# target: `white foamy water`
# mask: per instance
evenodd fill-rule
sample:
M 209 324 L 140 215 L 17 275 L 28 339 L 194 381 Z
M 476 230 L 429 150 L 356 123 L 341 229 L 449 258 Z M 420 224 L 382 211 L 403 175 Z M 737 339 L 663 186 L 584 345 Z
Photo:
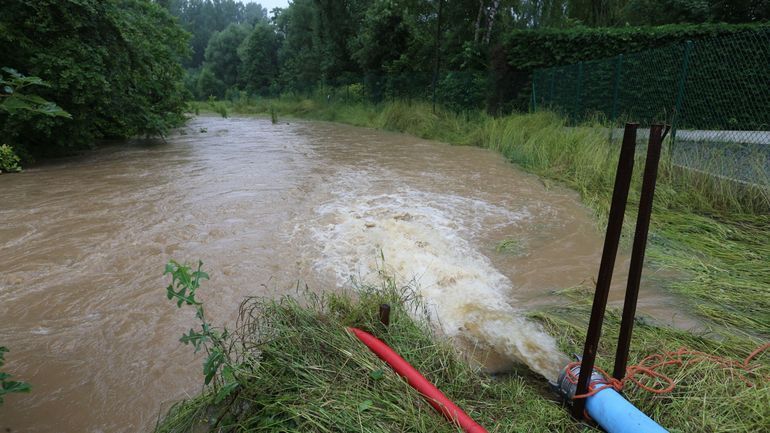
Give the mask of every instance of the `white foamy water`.
M 333 272 L 342 285 L 352 279 L 376 283 L 382 270 L 402 284 L 413 283 L 428 307 L 432 320 L 438 322 L 446 335 L 472 343 L 486 351 L 491 350 L 504 357 L 527 365 L 533 370 L 550 379 L 555 379 L 558 369 L 566 363 L 565 357 L 558 351 L 554 340 L 536 324 L 525 319 L 515 305 L 515 291 L 510 280 L 497 270 L 472 242 L 474 234 L 482 227 L 503 227 L 531 223 L 532 215 L 527 208 L 511 210 L 478 199 L 421 191 L 401 186 L 393 193 L 373 195 L 361 194 L 367 189 L 366 176 L 354 176 L 343 183 L 335 199 L 316 208 L 318 219 L 313 229 L 313 237 L 320 244 L 322 253 L 315 261 L 315 268 L 322 272 Z

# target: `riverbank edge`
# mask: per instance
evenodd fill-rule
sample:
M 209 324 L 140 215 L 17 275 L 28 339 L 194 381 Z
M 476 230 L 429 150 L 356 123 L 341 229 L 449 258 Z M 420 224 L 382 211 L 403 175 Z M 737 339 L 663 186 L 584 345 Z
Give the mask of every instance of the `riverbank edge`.
M 663 288 L 684 301 L 694 314 L 703 319 L 707 328 L 756 339 L 770 339 L 770 266 L 766 261 L 770 251 L 770 190 L 744 188 L 736 183 L 682 170 L 672 165 L 664 148 L 651 223 L 646 262 L 650 267 L 679 274 L 677 279 L 662 280 Z M 480 112 L 458 114 L 439 109 L 434 113 L 430 104 L 417 102 L 393 102 L 376 105 L 363 103 L 353 104 L 310 99 L 282 98 L 240 102 L 193 103 L 195 109 L 215 112 L 322 120 L 405 133 L 454 145 L 470 145 L 494 150 L 525 171 L 538 175 L 546 185 L 556 182 L 578 192 L 583 203 L 593 211 L 598 225 L 603 228 L 607 217 L 619 147 L 610 146 L 602 124 L 566 129 L 564 120 L 552 113 L 518 114 L 495 118 Z M 623 232 L 623 243 L 627 248 L 632 238 L 641 183 L 643 155 L 638 155 Z
M 543 380 L 521 370 L 514 374 L 492 377 L 481 373 L 461 359 L 446 341 L 434 334 L 426 323 L 414 320 L 405 311 L 410 302 L 391 288 L 360 290 L 354 292 L 326 297 L 327 301 L 303 302 L 302 306 L 290 299 L 262 303 L 257 316 L 270 330 L 277 347 L 262 342 L 254 345 L 260 348 L 260 368 L 231 402 L 214 403 L 217 388 L 207 387 L 201 395 L 177 404 L 163 419 L 156 431 L 190 431 L 193 419 L 212 427 L 214 423 L 271 431 L 397 431 L 457 431 L 441 421 L 414 393 L 402 385 L 397 391 L 380 389 L 376 384 L 382 372 L 390 381 L 394 376 L 362 346 L 343 331 L 347 325 L 374 331 L 423 372 L 472 416 L 493 431 L 586 431 L 584 426 L 573 421 L 547 391 Z M 626 392 L 629 399 L 672 431 L 755 431 L 770 423 L 770 416 L 760 409 L 770 404 L 770 385 L 747 387 L 735 378 L 735 371 L 706 363 L 689 369 L 672 371 L 678 384 L 675 394 L 653 395 L 632 387 Z M 643 317 L 638 317 L 631 353 L 631 362 L 638 362 L 643 356 L 684 346 L 731 358 L 746 356 L 761 339 L 753 332 L 746 332 L 731 323 L 718 322 L 714 330 L 695 333 L 655 325 Z M 564 353 L 580 352 L 590 305 L 591 287 L 564 289 L 567 305 L 529 314 L 557 338 Z M 384 107 L 359 109 L 341 106 L 330 111 L 313 109 L 314 101 L 294 101 L 277 109 L 274 101 L 261 110 L 252 106 L 237 108 L 230 103 L 224 109 L 241 114 L 268 114 L 318 120 L 325 120 L 410 133 L 409 128 L 382 127 Z M 618 311 L 609 310 L 597 366 L 610 367 L 619 324 Z M 380 302 L 392 303 L 396 325 L 383 333 L 375 313 Z M 590 201 L 590 191 L 577 189 L 599 219 L 605 211 L 597 197 Z M 307 347 L 314 354 L 319 341 L 295 341 L 300 335 L 313 335 L 321 341 L 322 352 L 308 359 Z M 672 257 L 684 260 L 691 251 L 664 252 L 653 259 L 659 262 Z M 355 389 L 374 389 L 378 393 L 352 398 L 342 397 Z M 760 359 L 760 372 L 765 373 L 770 366 L 766 357 Z M 286 320 L 286 315 L 299 315 L 311 321 Z M 658 237 L 678 228 L 664 225 Z M 561 176 L 544 176 L 570 186 Z M 423 137 L 452 142 L 429 134 L 414 134 Z M 353 118 L 340 115 L 340 111 L 354 113 Z M 472 115 L 457 123 L 473 122 Z M 457 140 L 454 144 L 479 144 Z M 505 150 L 487 145 L 507 156 Z M 450 130 L 437 135 L 457 134 Z
M 241 303 L 238 323 L 222 346 L 229 351 L 222 373 L 198 395 L 175 404 L 158 423 L 155 432 L 221 431 L 314 432 L 457 432 L 410 387 L 345 329 L 351 326 L 370 331 L 392 347 L 473 418 L 491 432 L 583 432 L 600 430 L 573 420 L 544 380 L 520 365 L 507 374 L 488 375 L 467 361 L 444 336 L 438 335 L 411 287 L 399 287 L 393 279 L 384 278 L 381 286 L 359 286 L 340 291 L 321 293 L 307 291 L 278 299 L 250 298 Z M 675 393 L 658 395 L 630 386 L 624 391 L 627 398 L 672 432 L 761 431 L 770 419 L 764 408 L 770 403 L 770 385 L 759 381 L 770 369 L 765 361 L 747 379 L 757 383 L 751 388 L 737 377 L 744 375 L 738 368 L 724 368 L 707 362 L 684 369 L 677 367 L 666 370 L 677 382 Z M 686 347 L 729 358 L 746 357 L 754 348 L 748 341 L 729 337 L 719 340 L 650 324 L 642 318 L 637 322 L 630 363 L 638 363 L 644 355 Z M 575 292 L 568 294 L 576 303 L 531 314 L 557 341 L 567 354 L 581 346 L 584 327 L 574 325 L 586 317 L 590 307 Z M 614 339 L 619 330 L 619 313 L 610 310 L 605 321 L 605 342 Z M 599 346 L 597 364 L 606 368 L 614 356 L 614 345 L 605 343 Z M 378 313 L 383 302 L 391 306 L 389 326 L 382 325 Z

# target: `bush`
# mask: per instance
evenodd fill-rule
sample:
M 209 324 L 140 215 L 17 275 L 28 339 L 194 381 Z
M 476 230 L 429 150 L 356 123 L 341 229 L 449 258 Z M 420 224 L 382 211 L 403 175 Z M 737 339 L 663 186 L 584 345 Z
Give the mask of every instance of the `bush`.
M 19 165 L 20 159 L 15 153 L 11 147 L 5 144 L 0 145 L 0 173 L 5 172 L 20 172 L 21 168 Z
M 466 72 L 449 72 L 440 80 L 437 86 L 437 98 L 443 105 L 452 110 L 458 112 L 481 109 L 485 100 L 487 91 L 486 73 L 480 72 L 468 71 Z
M 72 115 L 71 120 L 59 117 L 33 118 L 24 114 L 9 116 L 0 113 L 0 135 L 22 155 L 51 156 L 90 146 L 98 138 L 123 138 L 136 135 L 162 133 L 183 121 L 182 114 L 187 96 L 182 83 L 183 71 L 180 62 L 188 50 L 186 34 L 163 7 L 148 0 L 99 1 L 95 0 L 64 1 L 56 0 L 18 0 L 0 5 L 0 57 L 5 65 L 26 74 L 38 77 L 51 85 L 39 92 L 42 98 L 55 102 Z

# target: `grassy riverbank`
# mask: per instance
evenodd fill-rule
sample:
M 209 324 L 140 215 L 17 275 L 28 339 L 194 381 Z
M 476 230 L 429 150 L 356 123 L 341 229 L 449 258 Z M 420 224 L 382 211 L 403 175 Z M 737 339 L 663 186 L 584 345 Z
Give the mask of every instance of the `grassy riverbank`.
M 573 420 L 549 391 L 547 384 L 524 369 L 501 376 L 484 375 L 461 359 L 449 343 L 433 333 L 427 320 L 419 320 L 409 288 L 399 288 L 390 283 L 378 288 L 361 287 L 354 294 L 306 295 L 302 305 L 290 297 L 276 301 L 249 299 L 242 305 L 239 323 L 231 355 L 238 385 L 230 396 L 220 401 L 218 392 L 226 378 L 216 386 L 206 388 L 201 395 L 175 405 L 155 431 L 162 432 L 216 431 L 321 432 L 457 432 L 455 428 L 444 421 L 413 390 L 345 329 L 351 325 L 370 331 L 388 343 L 490 432 L 577 432 L 594 430 Z M 770 373 L 770 364 L 764 360 L 756 374 L 747 377 L 760 386 L 748 387 L 736 377 L 740 372 L 702 363 L 686 369 L 673 368 L 668 371 L 679 381 L 674 393 L 657 396 L 629 386 L 628 398 L 673 432 L 761 431 L 770 421 L 766 408 L 770 403 L 770 385 L 761 377 Z M 730 338 L 718 341 L 684 332 L 652 326 L 641 321 L 637 325 L 631 359 L 634 363 L 646 354 L 686 347 L 731 357 L 745 357 L 754 347 L 747 339 Z M 580 351 L 588 308 L 581 294 L 571 293 L 577 304 L 535 314 L 532 318 L 539 321 L 555 336 L 566 353 Z M 615 352 L 608 342 L 618 333 L 618 315 L 608 314 L 605 343 L 600 346 L 599 365 L 607 366 Z M 377 316 L 378 306 L 385 301 L 392 306 L 390 327 L 382 327 Z
M 157 427 L 158 432 L 209 431 L 370 431 L 458 431 L 445 423 L 422 399 L 344 329 L 356 325 L 381 337 L 490 431 L 586 431 L 586 427 L 573 421 L 548 391 L 546 382 L 523 369 L 506 376 L 489 377 L 470 366 L 424 321 L 414 319 L 410 290 L 389 284 L 379 288 L 361 288 L 350 294 L 306 295 L 307 302 L 248 300 L 243 307 L 231 357 L 238 365 L 237 374 L 216 379 L 219 387 L 235 377 L 237 384 L 230 396 L 220 400 L 217 386 L 205 388 L 201 395 L 176 405 Z M 733 184 L 691 175 L 663 163 L 656 200 L 648 256 L 654 267 L 676 269 L 677 279 L 663 282 L 668 289 L 680 295 L 686 308 L 699 315 L 707 329 L 695 334 L 656 325 L 643 317 L 638 318 L 631 350 L 631 363 L 651 354 L 683 347 L 741 360 L 770 336 L 770 240 L 767 192 L 742 189 Z M 251 104 L 219 105 L 218 111 L 310 118 L 399 131 L 456 144 L 481 146 L 499 151 L 516 164 L 542 177 L 544 182 L 558 181 L 580 192 L 583 201 L 596 211 L 598 223 L 605 220 L 617 155 L 603 133 L 591 128 L 565 128 L 559 117 L 546 113 L 492 119 L 478 112 L 465 117 L 441 111 L 434 115 L 425 104 L 346 105 L 307 100 L 276 100 Z M 739 377 L 740 371 L 705 362 L 684 368 L 674 366 L 665 371 L 678 381 L 674 392 L 656 396 L 630 385 L 626 396 L 672 432 L 763 431 L 770 422 L 770 355 L 764 354 L 757 359 L 758 370 L 745 377 L 757 385 L 749 388 Z M 592 290 L 591 286 L 564 290 L 565 305 L 530 314 L 557 338 L 564 353 L 581 352 Z M 617 311 L 609 310 L 597 366 L 611 367 L 619 321 Z M 384 301 L 393 305 L 392 325 L 387 330 L 377 323 L 377 306 Z M 638 199 L 639 177 L 633 183 L 632 202 Z M 629 212 L 626 239 L 633 228 L 633 212 Z

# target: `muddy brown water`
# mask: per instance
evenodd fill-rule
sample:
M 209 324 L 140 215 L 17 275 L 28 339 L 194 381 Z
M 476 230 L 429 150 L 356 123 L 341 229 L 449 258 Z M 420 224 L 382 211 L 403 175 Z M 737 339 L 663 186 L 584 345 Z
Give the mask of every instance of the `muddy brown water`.
M 490 368 L 504 368 L 508 359 L 523 361 L 546 376 L 562 358 L 548 335 L 521 317 L 521 312 L 547 303 L 565 302 L 552 291 L 584 283 L 590 285 L 598 269 L 602 235 L 574 192 L 546 185 L 536 177 L 523 173 L 494 152 L 476 148 L 450 146 L 405 135 L 326 123 L 295 121 L 273 125 L 266 119 L 197 117 L 163 143 L 138 141 L 43 165 L 16 175 L 0 175 L 0 343 L 11 348 L 4 370 L 33 385 L 31 394 L 11 395 L 0 409 L 0 430 L 40 432 L 129 432 L 150 430 L 159 416 L 171 403 L 200 391 L 202 360 L 178 342 L 179 335 L 194 323 L 190 312 L 178 311 L 165 297 L 164 265 L 170 258 L 185 261 L 203 260 L 212 277 L 201 293 L 215 322 L 230 323 L 243 296 L 293 294 L 298 280 L 315 290 L 331 290 L 348 285 L 351 277 L 366 283 L 382 268 L 402 281 L 415 280 L 445 334 L 486 348 L 499 355 Z M 690 325 L 671 300 L 648 283 L 643 287 L 640 310 L 662 322 Z M 621 258 L 612 297 L 616 304 L 622 295 L 627 258 Z M 497 252 L 495 246 L 510 239 L 511 251 Z

